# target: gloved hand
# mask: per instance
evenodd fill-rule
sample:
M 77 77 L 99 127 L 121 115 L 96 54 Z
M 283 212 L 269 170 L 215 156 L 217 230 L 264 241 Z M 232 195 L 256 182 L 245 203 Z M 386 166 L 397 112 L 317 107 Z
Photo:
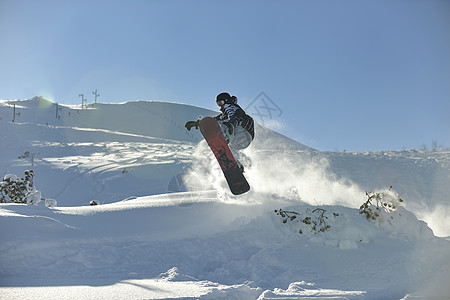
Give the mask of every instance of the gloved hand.
M 198 129 L 199 125 L 199 120 L 195 121 L 189 121 L 185 124 L 185 128 L 189 131 L 191 130 L 191 128 L 195 126 L 196 129 Z
M 227 126 L 229 134 L 232 135 L 234 130 L 234 128 L 232 124 L 228 122 L 223 122 L 224 125 Z

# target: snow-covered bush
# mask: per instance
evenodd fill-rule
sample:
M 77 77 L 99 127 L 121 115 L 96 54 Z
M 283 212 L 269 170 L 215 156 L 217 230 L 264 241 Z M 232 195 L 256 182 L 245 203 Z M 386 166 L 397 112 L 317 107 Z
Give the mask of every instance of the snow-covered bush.
M 20 178 L 13 174 L 9 174 L 5 175 L 3 179 L 0 183 L 0 202 L 3 203 L 9 202 L 18 203 L 24 203 L 28 204 L 37 205 L 41 200 L 41 192 L 36 189 L 33 184 L 34 172 L 33 170 L 25 170 L 25 178 Z
M 18 156 L 18 159 L 22 159 L 29 160 L 31 164 L 32 168 L 34 165 L 35 160 L 40 159 L 41 159 L 41 157 L 40 153 L 36 153 L 28 151 L 25 151 L 22 155 Z
M 57 206 L 57 201 L 54 199 L 50 198 L 46 198 L 45 201 L 45 206 L 51 208 L 53 208 Z
M 400 205 L 403 201 L 400 197 L 396 192 L 392 191 L 392 186 L 390 186 L 388 190 L 383 192 L 366 192 L 367 197 L 368 197 L 367 201 L 363 203 L 359 209 L 360 213 L 365 215 L 366 219 L 370 221 L 374 221 L 378 219 L 385 213 L 389 213 L 395 211 Z
M 279 210 L 275 210 L 276 214 L 281 216 L 283 220 L 282 223 L 287 223 L 288 221 L 292 221 L 301 222 L 302 228 L 299 229 L 299 234 L 303 234 L 303 230 L 306 228 L 311 229 L 309 230 L 314 233 L 325 232 L 331 228 L 327 221 L 329 217 L 325 215 L 326 210 L 321 208 L 316 208 L 312 210 L 308 208 L 306 209 L 305 213 L 302 214 L 295 211 L 287 211 L 280 208 Z M 334 218 L 340 215 L 336 213 L 333 213 Z
M 391 236 L 397 236 L 399 235 L 416 239 L 425 240 L 434 237 L 433 232 L 424 221 L 418 220 L 416 216 L 401 205 L 403 201 L 397 193 L 392 191 L 392 186 L 387 190 L 382 192 L 370 193 L 366 192 L 368 199 L 359 209 L 360 214 L 365 215 L 366 219 L 374 223 L 381 228 L 391 233 Z

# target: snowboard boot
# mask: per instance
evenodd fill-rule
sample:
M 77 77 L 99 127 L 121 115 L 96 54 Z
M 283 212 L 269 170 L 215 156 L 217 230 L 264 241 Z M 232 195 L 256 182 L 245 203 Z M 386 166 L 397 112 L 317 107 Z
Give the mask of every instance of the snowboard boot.
M 237 159 L 236 162 L 238 166 L 241 171 L 241 173 L 244 173 L 244 167 Z

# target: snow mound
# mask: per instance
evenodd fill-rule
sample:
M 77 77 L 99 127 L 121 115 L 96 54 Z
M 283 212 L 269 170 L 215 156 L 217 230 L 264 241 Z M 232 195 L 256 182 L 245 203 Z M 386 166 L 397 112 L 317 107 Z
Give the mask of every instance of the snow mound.
M 271 299 L 306 299 L 310 298 L 315 299 L 364 299 L 365 291 L 344 291 L 328 289 L 324 289 L 316 288 L 314 283 L 308 283 L 303 281 L 299 282 L 291 283 L 287 290 L 280 289 L 276 289 L 272 291 L 266 291 L 259 296 L 258 300 Z

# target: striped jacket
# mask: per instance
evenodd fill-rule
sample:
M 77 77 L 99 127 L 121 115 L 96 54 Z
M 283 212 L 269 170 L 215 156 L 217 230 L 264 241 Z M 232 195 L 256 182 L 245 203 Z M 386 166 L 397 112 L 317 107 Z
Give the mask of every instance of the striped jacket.
M 225 104 L 221 109 L 221 114 L 215 117 L 216 120 L 220 120 L 226 122 L 228 122 L 234 126 L 234 127 L 241 126 L 250 133 L 253 140 L 254 136 L 254 122 L 252 118 L 246 114 L 240 106 L 236 104 Z

